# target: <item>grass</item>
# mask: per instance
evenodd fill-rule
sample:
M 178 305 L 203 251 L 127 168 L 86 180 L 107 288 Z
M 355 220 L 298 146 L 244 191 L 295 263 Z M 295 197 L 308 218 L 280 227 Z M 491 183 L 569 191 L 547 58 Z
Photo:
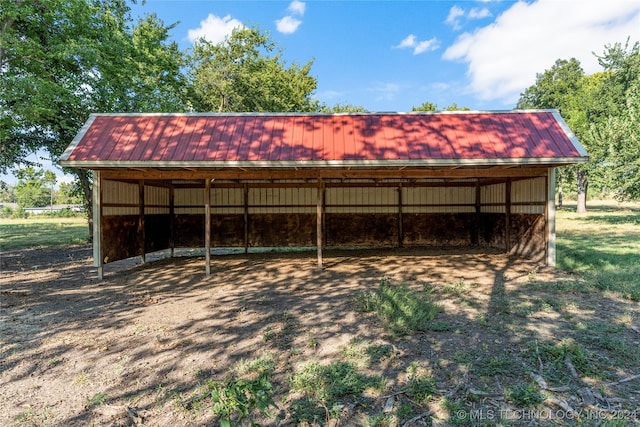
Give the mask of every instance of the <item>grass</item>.
M 364 312 L 374 312 L 385 328 L 394 335 L 404 336 L 417 331 L 425 331 L 429 329 L 429 324 L 441 309 L 432 300 L 431 294 L 427 292 L 419 292 L 402 285 L 398 286 L 392 285 L 388 279 L 383 278 L 377 290 L 365 292 L 356 296 L 356 303 L 359 309 Z
M 24 219 L 0 219 L 0 250 L 9 250 L 26 248 L 74 244 L 84 243 L 88 241 L 88 228 L 86 218 L 41 218 L 35 217 Z
M 558 211 L 557 220 L 557 264 L 561 269 L 580 274 L 585 280 L 585 285 L 602 291 L 611 292 L 623 298 L 640 302 L 640 207 L 636 204 L 620 208 L 610 204 L 596 204 L 588 207 L 588 212 L 584 215 L 575 214 L 574 206 L 568 206 Z

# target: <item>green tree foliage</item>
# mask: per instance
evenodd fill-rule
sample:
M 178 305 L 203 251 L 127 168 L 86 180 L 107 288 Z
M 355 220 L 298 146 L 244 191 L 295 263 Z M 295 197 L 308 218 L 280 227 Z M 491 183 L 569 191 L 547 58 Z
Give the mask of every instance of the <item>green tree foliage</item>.
M 52 172 L 34 168 L 30 166 L 23 169 L 19 169 L 16 174 L 18 181 L 15 187 L 15 193 L 18 205 L 22 208 L 35 207 L 40 207 L 48 205 L 51 199 L 51 189 L 50 185 L 55 184 L 55 176 Z
M 55 195 L 55 204 L 82 204 L 83 199 L 82 196 L 82 192 L 80 187 L 77 181 L 72 183 L 60 182 L 58 190 Z
M 346 103 L 337 103 L 332 106 L 327 106 L 329 105 L 324 104 L 320 106 L 319 111 L 323 113 L 365 113 L 369 111 L 363 107 L 350 104 Z
M 637 43 L 631 46 L 619 44 L 605 46 L 604 55 L 598 58 L 603 71 L 587 76 L 576 59 L 558 60 L 550 69 L 538 74 L 534 85 L 526 89 L 521 95 L 516 108 L 557 108 L 589 153 L 590 160 L 589 164 L 561 168 L 558 175 L 559 189 L 576 188 L 574 193 L 578 198 L 578 211 L 586 211 L 587 188 L 594 188 L 602 195 L 638 199 L 639 152 L 638 139 L 638 99 L 640 80 L 640 57 Z
M 91 112 L 183 111 L 188 109 L 186 83 L 180 68 L 184 63 L 184 55 L 179 51 L 175 42 L 169 42 L 169 31 L 174 27 L 165 25 L 153 14 L 133 25 L 127 0 L 0 0 L 0 170 L 4 171 L 18 163 L 27 163 L 25 157 L 39 149 L 48 152 L 54 160 L 60 156 Z M 88 214 L 91 219 L 91 177 L 86 170 L 70 170 L 78 176 L 85 199 Z
M 443 109 L 438 109 L 437 104 L 427 101 L 416 107 L 412 107 L 412 112 L 424 112 L 447 111 L 470 111 L 470 107 L 458 107 L 457 103 L 453 103 Z
M 15 203 L 16 201 L 15 191 L 14 187 L 5 182 L 0 179 L 0 202 L 11 203 Z
M 282 58 L 282 54 L 271 40 L 267 32 L 252 27 L 235 29 L 223 42 L 217 44 L 201 39 L 195 43 L 190 59 L 190 75 L 196 98 L 196 105 L 198 109 L 221 112 L 277 112 L 318 111 L 317 103 L 311 97 L 317 86 L 317 81 L 310 73 L 312 61 L 300 66 L 294 63 L 288 67 Z

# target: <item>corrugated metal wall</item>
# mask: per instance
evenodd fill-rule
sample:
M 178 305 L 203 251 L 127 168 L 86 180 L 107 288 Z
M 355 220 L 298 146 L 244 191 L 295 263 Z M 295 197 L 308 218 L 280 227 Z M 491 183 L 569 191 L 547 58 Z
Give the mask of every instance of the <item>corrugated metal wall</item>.
M 339 183 L 327 183 L 324 199 L 325 213 L 398 213 L 401 193 L 402 211 L 408 213 L 462 213 L 475 211 L 476 188 L 467 184 L 460 186 L 421 186 L 415 183 L 400 189 L 394 186 L 362 187 L 341 187 Z M 276 183 L 273 187 L 253 187 L 248 183 L 248 213 L 273 214 L 298 213 L 315 213 L 317 200 L 317 188 L 307 186 L 278 188 Z M 103 184 L 103 215 L 138 215 L 139 184 L 134 183 L 105 180 Z M 546 197 L 546 183 L 544 178 L 511 181 L 511 213 L 543 214 Z M 213 185 L 211 189 L 211 209 L 213 214 L 241 214 L 245 211 L 244 188 L 240 186 L 229 186 L 217 187 Z M 204 188 L 178 188 L 174 189 L 175 214 L 204 214 Z M 506 182 L 480 186 L 481 213 L 505 213 L 506 195 Z M 145 185 L 145 214 L 169 214 L 170 188 Z

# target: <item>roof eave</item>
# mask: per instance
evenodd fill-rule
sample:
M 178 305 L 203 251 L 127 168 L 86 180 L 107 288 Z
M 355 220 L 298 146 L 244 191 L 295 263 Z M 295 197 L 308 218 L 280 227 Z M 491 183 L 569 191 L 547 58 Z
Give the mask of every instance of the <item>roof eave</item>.
M 62 159 L 58 162 L 63 166 L 90 169 L 114 168 L 119 169 L 140 168 L 159 169 L 165 168 L 226 169 L 249 168 L 255 169 L 306 168 L 370 168 L 374 167 L 383 168 L 410 167 L 480 167 L 503 166 L 558 166 L 576 163 L 584 163 L 588 161 L 588 156 L 578 157 L 524 158 L 462 159 L 435 159 L 413 160 L 323 160 L 301 161 L 110 161 L 88 160 L 75 161 Z

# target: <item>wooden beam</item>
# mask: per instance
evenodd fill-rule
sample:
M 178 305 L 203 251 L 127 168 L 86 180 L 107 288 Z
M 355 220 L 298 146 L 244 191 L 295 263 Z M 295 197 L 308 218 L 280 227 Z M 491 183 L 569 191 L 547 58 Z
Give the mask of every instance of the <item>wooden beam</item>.
M 204 193 L 205 205 L 205 234 L 204 238 L 205 246 L 205 274 L 210 277 L 211 271 L 211 262 L 210 264 L 211 256 L 210 250 L 211 232 L 211 204 L 210 200 L 211 194 L 211 179 L 205 179 L 205 189 Z
M 482 207 L 481 199 L 481 195 L 482 195 L 480 182 L 477 182 L 475 188 L 475 213 L 474 222 L 475 224 L 472 237 L 472 244 L 479 245 L 479 234 L 481 211 L 481 205 Z
M 505 184 L 505 252 L 509 253 L 511 246 L 511 239 L 510 241 L 511 233 L 511 180 L 507 178 L 507 182 Z
M 169 240 L 170 254 L 171 257 L 174 257 L 175 247 L 175 196 L 174 187 L 170 185 L 169 190 L 169 200 L 170 232 Z
M 415 179 L 424 178 L 467 178 L 490 177 L 542 177 L 546 176 L 547 167 L 490 167 L 486 168 L 469 168 L 453 169 L 449 168 L 395 169 L 367 169 L 351 170 L 332 168 L 323 168 L 290 170 L 276 169 L 240 171 L 231 169 L 223 170 L 197 170 L 193 171 L 149 169 L 144 171 L 127 169 L 103 169 L 105 177 L 109 179 L 136 179 L 140 178 L 161 180 L 180 179 L 186 180 L 203 179 L 232 179 L 236 180 L 259 179 L 269 180 L 286 179 L 368 179 L 411 178 Z
M 322 271 L 323 267 L 322 249 L 323 241 L 322 229 L 323 219 L 323 185 L 322 180 L 318 180 L 317 195 L 317 248 L 317 267 L 318 271 Z
M 140 250 L 141 260 L 142 264 L 146 262 L 146 252 L 145 219 L 145 183 L 144 179 L 140 179 L 138 183 L 139 187 L 139 196 L 138 205 L 139 209 L 138 228 L 138 243 Z
M 93 250 L 94 266 L 97 267 L 97 275 L 99 280 L 102 280 L 104 275 L 104 261 L 102 251 L 103 244 L 102 237 L 102 218 L 103 214 L 102 209 L 102 200 L 103 196 L 102 191 L 102 177 L 100 171 L 95 171 L 94 173 L 92 202 L 93 206 Z
M 547 188 L 547 201 L 545 209 L 546 261 L 547 265 L 554 267 L 556 264 L 556 219 L 555 196 L 555 185 L 556 177 L 555 168 L 548 168 L 548 175 L 546 180 Z
M 398 247 L 402 247 L 404 238 L 403 221 L 403 201 L 402 197 L 403 189 L 403 185 L 404 184 L 400 183 L 397 188 L 398 194 L 398 202 L 397 206 L 398 218 Z
M 248 185 L 244 183 L 243 192 L 243 198 L 244 204 L 243 208 L 244 220 L 244 254 L 248 253 L 249 241 L 248 235 L 249 233 L 249 223 L 248 225 L 249 217 L 248 213 L 249 207 L 249 192 Z

